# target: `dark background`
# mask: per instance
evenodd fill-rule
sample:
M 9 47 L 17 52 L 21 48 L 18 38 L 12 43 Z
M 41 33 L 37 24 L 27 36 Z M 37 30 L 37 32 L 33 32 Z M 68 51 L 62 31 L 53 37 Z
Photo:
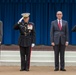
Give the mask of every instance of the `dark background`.
M 0 0 L 0 20 L 4 21 L 3 22 L 3 35 L 4 33 L 3 40 L 3 44 L 17 44 L 19 33 L 19 31 L 15 31 L 13 28 L 14 24 L 21 18 L 21 13 L 28 12 L 31 14 L 30 17 L 30 21 L 34 22 L 35 23 L 36 35 L 36 43 L 37 45 L 41 44 L 46 45 L 50 45 L 50 31 L 51 21 L 55 20 L 56 18 L 56 12 L 60 10 L 61 11 L 63 12 L 63 19 L 68 21 L 69 31 L 69 37 L 70 35 L 69 40 L 70 44 L 75 45 L 76 43 L 76 34 L 75 32 L 71 32 L 72 27 L 76 24 L 76 0 Z

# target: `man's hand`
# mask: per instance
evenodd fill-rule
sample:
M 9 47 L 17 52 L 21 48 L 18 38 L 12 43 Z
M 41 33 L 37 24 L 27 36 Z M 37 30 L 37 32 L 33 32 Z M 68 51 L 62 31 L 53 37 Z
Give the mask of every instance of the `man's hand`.
M 53 46 L 55 46 L 55 43 L 53 42 L 50 44 Z
M 36 46 L 34 45 L 36 44 L 32 43 L 32 47 Z
M 18 22 L 18 24 L 23 20 L 23 16 Z
M 67 42 L 65 44 L 67 47 L 69 43 Z

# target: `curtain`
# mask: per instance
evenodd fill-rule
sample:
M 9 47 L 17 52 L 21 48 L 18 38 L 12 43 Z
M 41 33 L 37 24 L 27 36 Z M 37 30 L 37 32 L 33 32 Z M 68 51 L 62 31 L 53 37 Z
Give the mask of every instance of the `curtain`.
M 19 31 L 14 30 L 13 28 L 14 24 L 18 22 L 18 21 L 21 17 L 21 13 L 28 12 L 31 14 L 30 17 L 30 21 L 33 22 L 34 22 L 36 31 L 36 45 L 49 45 L 51 44 L 50 37 L 50 31 L 51 21 L 55 20 L 56 18 L 56 12 L 59 11 L 59 10 L 63 12 L 63 19 L 68 21 L 69 31 L 69 43 L 72 44 L 76 44 L 76 33 L 71 31 L 72 27 L 76 24 L 76 0 L 68 0 L 70 1 L 66 0 L 1 0 L 0 5 L 0 20 L 4 21 L 3 22 L 3 44 L 16 44 L 18 43 Z

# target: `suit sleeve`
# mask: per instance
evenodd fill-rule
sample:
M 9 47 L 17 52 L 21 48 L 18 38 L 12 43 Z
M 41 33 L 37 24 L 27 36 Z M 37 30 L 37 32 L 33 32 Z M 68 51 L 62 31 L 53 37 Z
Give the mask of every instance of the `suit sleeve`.
M 35 27 L 33 24 L 32 36 L 32 43 L 35 43 L 36 38 Z
M 1 20 L 0 22 L 0 42 L 2 42 L 3 32 L 3 24 Z
M 76 32 L 76 24 L 72 29 L 73 32 Z
M 50 35 L 51 39 L 51 42 L 54 42 L 54 31 L 53 22 L 51 22 L 51 26 L 50 30 L 51 28 L 50 33 L 51 37 Z
M 68 26 L 68 22 L 66 22 L 66 33 L 65 31 L 66 35 L 66 41 L 69 42 L 69 35 Z
M 14 29 L 17 30 L 19 29 L 20 22 L 19 25 L 17 22 L 14 26 Z

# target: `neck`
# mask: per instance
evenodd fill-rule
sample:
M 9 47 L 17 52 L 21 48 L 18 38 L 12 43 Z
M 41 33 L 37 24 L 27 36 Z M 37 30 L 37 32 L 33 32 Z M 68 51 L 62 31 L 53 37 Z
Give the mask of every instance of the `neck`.
M 26 20 L 24 23 L 28 23 Z
M 59 19 L 57 20 L 61 20 L 63 19 Z

